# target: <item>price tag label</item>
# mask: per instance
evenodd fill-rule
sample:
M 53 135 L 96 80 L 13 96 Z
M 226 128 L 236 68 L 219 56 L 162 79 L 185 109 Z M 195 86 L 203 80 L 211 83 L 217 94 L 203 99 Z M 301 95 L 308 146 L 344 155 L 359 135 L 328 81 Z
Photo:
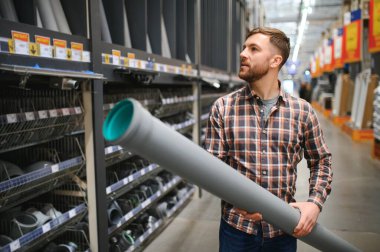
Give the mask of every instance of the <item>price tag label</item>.
M 70 110 L 67 108 L 62 108 L 62 113 L 65 117 L 66 116 L 70 115 Z
M 15 114 L 8 114 L 6 115 L 7 119 L 7 122 L 10 123 L 16 123 L 17 121 L 17 115 Z
M 81 114 L 82 112 L 82 111 L 81 107 L 76 107 L 74 108 L 75 110 L 76 115 L 77 114 Z
M 133 68 L 137 68 L 137 61 L 134 59 L 129 59 L 129 66 Z
M 67 60 L 67 48 L 56 47 L 55 50 L 55 58 Z
M 74 61 L 82 61 L 82 51 L 74 50 L 76 49 L 71 49 L 71 59 Z
M 82 54 L 82 61 L 85 62 L 90 62 L 91 60 L 91 55 L 89 51 L 83 51 Z
M 48 37 L 47 37 L 36 35 L 35 38 L 35 42 L 36 42 L 39 53 L 40 56 L 45 57 L 51 58 L 53 57 L 52 52 L 52 50 L 50 42 L 50 38 Z
M 22 41 L 18 40 L 14 40 L 14 49 L 16 54 L 29 55 L 29 43 L 27 42 Z
M 54 49 L 55 55 L 54 53 L 55 58 L 67 60 L 67 41 L 63 40 L 55 39 L 53 39 L 53 43 Z
M 20 242 L 18 239 L 10 243 L 10 249 L 12 252 L 15 251 L 20 248 Z
M 51 58 L 53 57 L 52 53 L 52 49 L 50 45 L 49 46 L 47 45 L 42 45 L 42 44 L 39 46 L 40 56 L 44 57 Z
M 14 53 L 26 55 L 29 55 L 29 47 L 30 37 L 28 33 L 21 32 L 15 31 L 11 31 L 12 35 L 12 38 L 14 42 Z
M 71 42 L 71 44 L 72 60 L 77 61 L 82 61 L 83 44 L 81 43 Z
M 129 58 L 125 57 L 122 57 L 123 61 L 123 64 L 125 67 L 129 67 Z
M 59 171 L 59 165 L 57 164 L 55 164 L 51 166 L 51 169 L 52 173 L 55 173 Z
M 58 114 L 57 110 L 53 109 L 54 110 L 49 110 L 49 116 L 53 118 L 58 116 Z
M 40 119 L 44 119 L 48 118 L 48 115 L 46 110 L 42 110 L 44 111 L 38 111 L 38 114 Z
M 111 192 L 111 187 L 107 187 L 106 190 L 106 194 L 110 194 Z
M 31 121 L 36 119 L 35 118 L 34 112 L 26 112 L 25 115 L 27 121 Z
M 112 50 L 113 64 L 116 65 L 120 65 L 120 61 L 121 53 L 119 50 Z
M 69 212 L 69 216 L 70 220 L 72 218 L 76 215 L 76 209 L 71 209 Z
M 39 55 L 38 48 L 37 44 L 35 43 L 29 43 L 29 55 L 32 56 L 37 56 Z
M 50 223 L 48 223 L 42 226 L 43 233 L 46 233 L 50 231 L 51 229 Z
M 127 183 L 129 182 L 128 178 L 124 178 L 123 181 L 123 185 L 129 184 Z

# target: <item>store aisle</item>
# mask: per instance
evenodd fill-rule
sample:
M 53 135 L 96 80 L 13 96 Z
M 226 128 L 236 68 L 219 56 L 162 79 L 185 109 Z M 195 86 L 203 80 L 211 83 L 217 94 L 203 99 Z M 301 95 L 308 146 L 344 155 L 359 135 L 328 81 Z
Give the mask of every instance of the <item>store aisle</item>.
M 319 114 L 319 118 L 323 128 L 326 141 L 333 154 L 333 167 L 334 171 L 333 190 L 319 218 L 320 223 L 340 236 L 354 244 L 364 251 L 379 251 L 380 243 L 380 162 L 370 158 L 371 147 L 368 143 L 354 143 L 348 136 L 344 134 L 329 121 Z M 205 252 L 218 251 L 218 231 L 220 216 L 220 200 L 205 191 L 201 200 L 195 194 L 192 201 L 162 233 L 146 248 L 145 252 L 169 252 L 190 251 Z M 304 160 L 299 164 L 298 171 L 299 175 L 298 180 L 296 197 L 298 201 L 305 200 L 308 194 L 308 170 Z M 298 251 L 318 251 L 299 240 L 298 245 Z

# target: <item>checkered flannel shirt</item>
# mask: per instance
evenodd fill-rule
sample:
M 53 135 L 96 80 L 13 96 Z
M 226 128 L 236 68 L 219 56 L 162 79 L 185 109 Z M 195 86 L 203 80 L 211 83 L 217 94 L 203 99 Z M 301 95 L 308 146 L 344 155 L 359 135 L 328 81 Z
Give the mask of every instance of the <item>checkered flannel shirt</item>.
M 307 201 L 315 203 L 321 210 L 324 203 L 331 190 L 332 173 L 331 164 L 331 154 L 326 146 L 320 126 L 316 115 L 309 103 L 301 99 L 293 97 L 281 90 L 277 104 L 271 110 L 268 118 L 265 122 L 263 105 L 260 99 L 247 84 L 245 87 L 218 99 L 214 104 L 210 112 L 207 126 L 205 144 L 205 149 L 259 185 L 286 202 L 295 202 L 294 195 L 296 191 L 297 164 L 301 161 L 303 152 L 310 170 L 309 189 L 309 197 Z M 281 230 L 266 222 L 264 213 L 264 220 L 259 223 L 255 223 L 236 212 L 234 206 L 222 200 L 222 218 L 235 228 L 249 234 L 257 234 L 258 225 L 262 225 L 264 238 L 272 238 L 284 234 Z

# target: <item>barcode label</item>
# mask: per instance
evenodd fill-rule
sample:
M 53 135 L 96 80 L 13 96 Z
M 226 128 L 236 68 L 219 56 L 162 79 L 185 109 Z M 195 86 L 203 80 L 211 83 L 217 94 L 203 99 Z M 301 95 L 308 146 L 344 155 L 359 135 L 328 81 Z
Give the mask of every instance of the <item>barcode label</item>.
M 40 119 L 44 119 L 48 118 L 48 116 L 47 111 L 43 110 L 45 111 L 38 111 L 38 114 Z
M 18 240 L 16 240 L 11 243 L 10 244 L 10 249 L 12 252 L 20 248 L 20 241 Z
M 17 115 L 15 114 L 8 114 L 6 115 L 7 119 L 7 122 L 10 123 L 16 123 L 17 121 Z
M 75 110 L 76 115 L 77 114 L 81 114 L 82 112 L 82 111 L 81 107 L 76 107 L 74 108 Z
M 59 165 L 57 164 L 51 166 L 52 173 L 58 172 L 59 170 Z
M 35 118 L 34 112 L 26 112 L 25 115 L 27 121 L 31 121 L 36 119 Z
M 62 108 L 62 114 L 65 116 L 70 115 L 70 112 L 68 108 Z

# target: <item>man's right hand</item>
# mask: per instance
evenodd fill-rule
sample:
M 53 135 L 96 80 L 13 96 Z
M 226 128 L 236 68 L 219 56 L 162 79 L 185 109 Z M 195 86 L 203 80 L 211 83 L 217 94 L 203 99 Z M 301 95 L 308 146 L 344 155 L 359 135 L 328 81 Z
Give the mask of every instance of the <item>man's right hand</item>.
M 244 216 L 244 218 L 249 219 L 255 222 L 263 220 L 262 219 L 262 214 L 258 213 L 249 213 L 246 211 L 241 209 L 235 208 L 234 208 L 236 212 Z

